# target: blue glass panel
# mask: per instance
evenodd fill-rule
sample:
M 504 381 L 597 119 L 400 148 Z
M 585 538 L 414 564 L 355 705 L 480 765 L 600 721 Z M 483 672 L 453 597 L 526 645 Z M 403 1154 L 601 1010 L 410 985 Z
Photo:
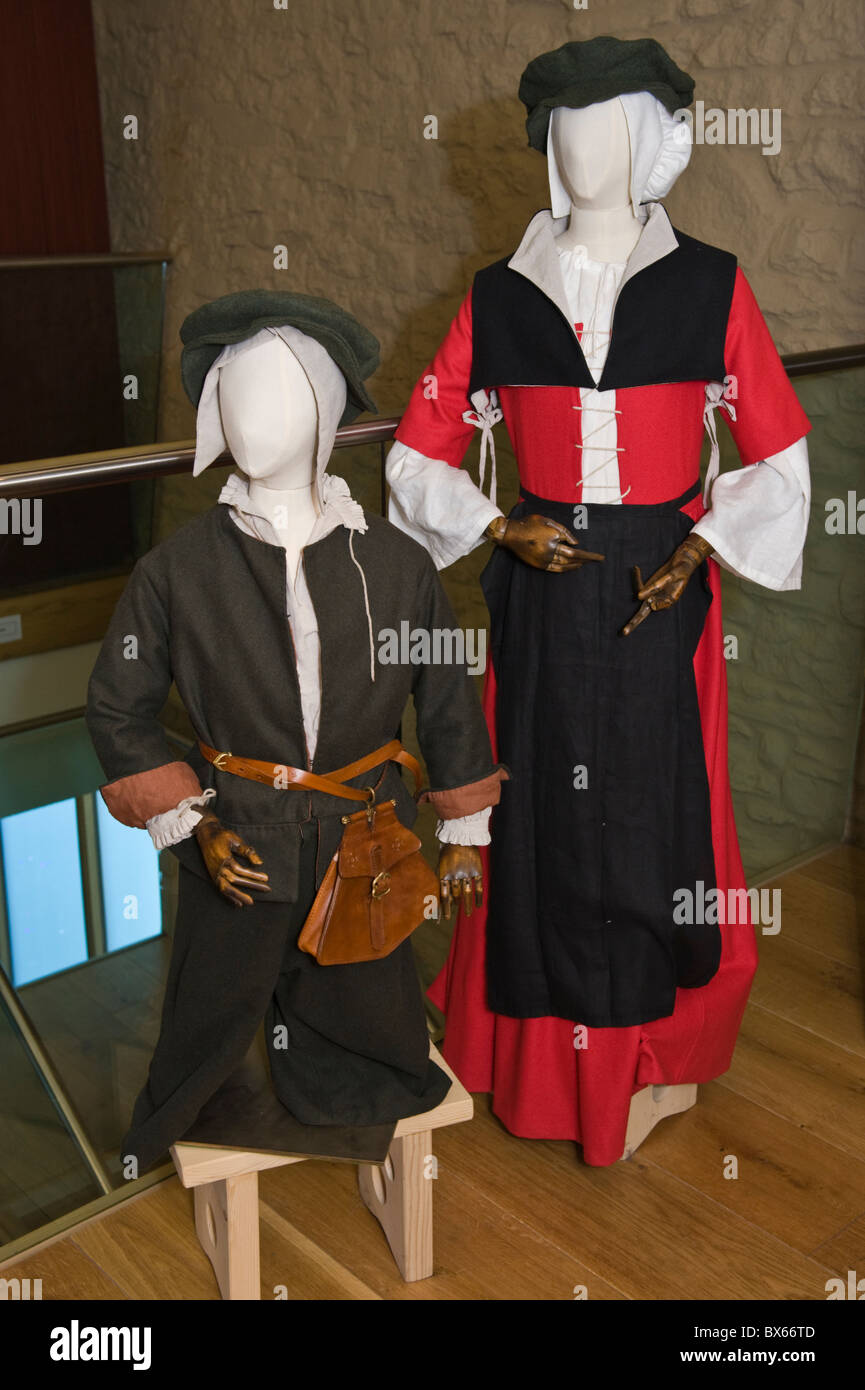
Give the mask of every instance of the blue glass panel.
M 125 826 L 110 815 L 101 796 L 96 794 L 96 802 L 104 917 L 108 952 L 113 951 L 160 934 L 162 930 L 159 857 L 149 834 L 145 831 Z
M 87 959 L 87 948 L 75 800 L 69 799 L 2 818 L 0 828 L 14 984 L 20 986 L 77 965 Z

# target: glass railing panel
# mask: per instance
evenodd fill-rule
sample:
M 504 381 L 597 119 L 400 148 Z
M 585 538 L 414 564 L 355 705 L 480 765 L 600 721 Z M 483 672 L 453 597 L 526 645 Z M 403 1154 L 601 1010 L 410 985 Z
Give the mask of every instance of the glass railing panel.
M 111 818 L 97 790 L 104 778 L 82 718 L 0 736 L 0 1114 L 0 1248 L 110 1192 L 125 1189 L 118 1152 L 158 1031 L 162 986 L 168 961 L 176 895 L 176 862 L 168 852 L 158 855 L 147 833 L 122 826 Z
M 7 1011 L 0 1002 L 0 1113 L 4 1119 L 0 1128 L 0 1248 L 78 1208 L 100 1196 L 100 1188 L 80 1154 Z

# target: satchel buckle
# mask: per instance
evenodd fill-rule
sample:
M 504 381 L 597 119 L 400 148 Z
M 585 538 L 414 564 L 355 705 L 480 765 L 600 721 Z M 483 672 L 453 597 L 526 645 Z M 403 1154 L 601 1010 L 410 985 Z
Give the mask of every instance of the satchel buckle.
M 233 755 L 229 752 L 223 752 L 218 753 L 217 757 L 213 759 L 213 766 L 220 770 L 224 770 L 224 761 Z
M 371 894 L 374 899 L 380 899 L 390 892 L 390 873 L 385 870 L 376 875 L 372 882 Z

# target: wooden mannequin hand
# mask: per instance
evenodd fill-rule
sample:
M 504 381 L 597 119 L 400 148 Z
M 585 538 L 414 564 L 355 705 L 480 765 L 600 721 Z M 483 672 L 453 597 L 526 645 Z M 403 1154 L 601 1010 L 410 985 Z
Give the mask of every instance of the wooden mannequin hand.
M 531 566 L 552 573 L 560 573 L 578 569 L 588 561 L 599 562 L 605 560 L 603 555 L 579 549 L 579 540 L 561 524 L 540 515 L 533 514 L 524 518 L 511 520 L 499 516 L 491 522 L 484 534 L 496 543 L 509 549 L 519 558 Z
M 452 844 L 444 844 L 441 849 L 438 868 L 440 884 L 440 894 L 446 920 L 450 920 L 452 903 L 458 908 L 460 900 L 464 904 L 467 916 L 471 916 L 473 903 L 479 908 L 482 904 L 483 885 L 481 856 L 477 847 Z
M 669 608 L 680 599 L 691 576 L 701 563 L 712 553 L 713 547 L 700 535 L 691 534 L 679 546 L 670 559 L 655 572 L 644 584 L 638 567 L 634 566 L 634 575 L 637 591 L 637 598 L 643 601 L 638 611 L 622 630 L 621 635 L 627 636 L 639 626 L 651 612 Z
M 255 871 L 240 863 L 233 857 L 234 853 L 242 855 L 253 864 L 261 865 L 263 861 L 255 850 L 244 842 L 235 832 L 224 827 L 213 812 L 206 811 L 196 826 L 194 832 L 211 878 L 220 892 L 239 907 L 253 903 L 255 899 L 240 890 L 241 885 L 267 892 L 271 891 L 267 881 L 268 873 Z

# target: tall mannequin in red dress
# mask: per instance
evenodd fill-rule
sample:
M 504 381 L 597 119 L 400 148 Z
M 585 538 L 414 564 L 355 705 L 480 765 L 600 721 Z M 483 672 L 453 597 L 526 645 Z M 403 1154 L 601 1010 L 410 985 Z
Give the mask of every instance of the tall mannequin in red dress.
M 694 1086 L 727 1070 L 756 964 L 756 949 L 735 829 L 727 768 L 727 711 L 719 566 L 773 590 L 799 587 L 810 499 L 805 419 L 737 258 L 673 228 L 660 201 L 688 162 L 692 141 L 682 110 L 692 101 L 693 83 L 652 40 L 574 42 L 533 61 L 521 80 L 530 144 L 547 154 L 552 207 L 535 214 L 516 253 L 478 272 L 444 341 L 416 386 L 388 460 L 392 521 L 427 546 L 440 569 L 490 539 L 494 549 L 481 581 L 491 614 L 491 651 L 483 701 L 496 753 L 512 774 L 494 818 L 484 911 L 458 921 L 448 960 L 429 995 L 448 1017 L 444 1054 L 470 1090 L 493 1092 L 494 1113 L 518 1136 L 577 1140 L 591 1164 L 611 1164 L 624 1153 L 632 1101 L 657 1115 L 659 1086 L 669 1113 L 693 1103 Z M 482 431 L 482 461 L 502 417 L 517 455 L 522 495 L 507 519 L 490 497 L 459 467 L 476 428 Z M 714 410 L 726 412 L 743 467 L 718 476 Z M 699 487 L 703 427 L 713 443 L 705 485 Z

